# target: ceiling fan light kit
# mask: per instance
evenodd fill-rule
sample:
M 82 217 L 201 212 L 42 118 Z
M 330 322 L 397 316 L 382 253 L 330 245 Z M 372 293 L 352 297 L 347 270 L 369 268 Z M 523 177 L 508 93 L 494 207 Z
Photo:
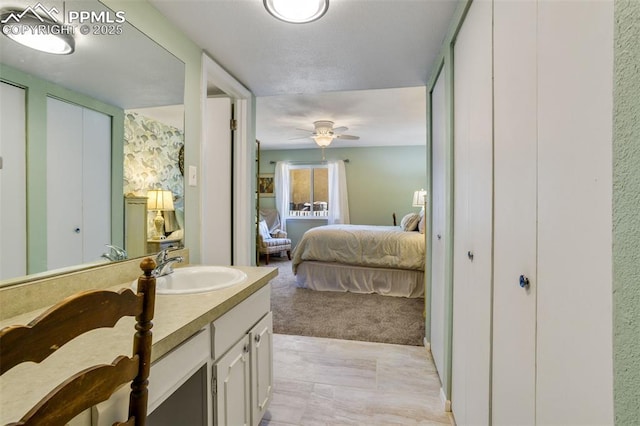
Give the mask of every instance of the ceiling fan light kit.
M 264 6 L 269 13 L 276 18 L 282 21 L 290 23 L 309 23 L 321 18 L 327 12 L 329 5 L 329 0 L 263 0 Z
M 314 121 L 314 130 L 298 129 L 301 130 L 306 131 L 311 133 L 311 135 L 300 138 L 292 138 L 292 140 L 301 139 L 308 137 L 312 138 L 316 143 L 319 146 L 323 148 L 328 147 L 334 139 L 355 140 L 359 140 L 359 136 L 342 134 L 340 133 L 349 129 L 346 127 L 338 127 L 334 128 L 334 122 L 327 120 Z
M 333 140 L 333 136 L 329 135 L 318 135 L 313 137 L 313 138 L 317 145 L 324 148 L 325 147 L 329 146 Z

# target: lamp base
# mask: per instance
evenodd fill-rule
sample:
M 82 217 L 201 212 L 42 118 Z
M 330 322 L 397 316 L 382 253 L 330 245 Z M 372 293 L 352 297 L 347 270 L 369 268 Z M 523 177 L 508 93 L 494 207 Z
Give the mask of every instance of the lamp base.
M 159 209 L 156 216 L 154 219 L 155 234 L 152 239 L 155 240 L 161 240 L 166 239 L 165 235 L 164 234 L 164 219 Z

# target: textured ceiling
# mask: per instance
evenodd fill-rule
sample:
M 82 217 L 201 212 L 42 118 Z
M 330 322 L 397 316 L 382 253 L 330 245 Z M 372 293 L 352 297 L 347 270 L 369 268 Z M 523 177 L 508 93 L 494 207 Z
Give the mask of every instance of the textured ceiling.
M 411 88 L 425 85 L 457 4 L 455 0 L 331 0 L 327 14 L 317 21 L 307 24 L 288 24 L 275 19 L 265 11 L 262 0 L 150 0 L 154 6 L 208 53 L 211 57 L 257 96 L 257 136 L 263 148 L 271 149 L 297 146 L 289 138 L 304 134 L 292 132 L 296 127 L 312 128 L 313 120 L 332 119 L 339 126 L 350 127 L 349 133 L 361 135 L 360 146 L 387 144 L 414 144 L 419 135 L 425 144 L 424 95 L 416 105 L 416 95 L 402 103 L 409 92 L 371 91 L 375 89 Z M 308 140 L 299 147 L 313 147 Z M 375 92 L 383 97 L 376 101 Z M 422 126 L 420 133 L 414 130 Z
M 118 35 L 82 35 L 76 30 L 76 51 L 69 55 L 54 55 L 37 51 L 23 46 L 4 36 L 0 36 L 0 59 L 2 63 L 102 101 L 125 109 L 164 105 L 183 104 L 184 80 L 184 64 L 179 60 L 128 23 L 123 25 L 123 33 Z M 104 5 L 96 0 L 69 0 L 63 1 L 39 0 L 48 9 L 55 7 L 59 10 L 79 10 L 104 11 L 108 10 Z M 24 9 L 38 2 L 27 0 L 0 0 L 0 8 L 17 8 Z M 56 16 L 60 21 L 63 16 Z
M 263 149 L 294 149 L 317 148 L 314 141 L 310 138 L 290 140 L 294 138 L 309 136 L 309 132 L 301 131 L 296 129 L 314 130 L 313 121 L 326 120 L 334 121 L 335 127 L 345 126 L 349 129 L 342 133 L 359 136 L 360 140 L 333 140 L 331 147 L 382 146 L 397 145 L 415 145 L 426 144 L 426 91 L 423 87 L 332 92 L 316 94 L 274 96 L 257 98 L 257 115 L 256 130 Z

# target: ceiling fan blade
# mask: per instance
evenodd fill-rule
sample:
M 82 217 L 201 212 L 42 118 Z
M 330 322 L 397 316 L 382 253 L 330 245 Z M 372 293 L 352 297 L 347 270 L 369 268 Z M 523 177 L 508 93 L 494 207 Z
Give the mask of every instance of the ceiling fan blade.
M 311 137 L 312 136 L 301 136 L 303 137 L 298 137 L 290 138 L 287 140 L 298 140 L 307 139 Z
M 343 126 L 335 128 L 333 128 L 334 135 L 336 133 L 340 133 L 348 130 L 348 128 Z
M 347 135 L 335 135 L 335 138 L 339 139 L 348 140 L 359 140 L 360 138 L 359 136 Z
M 300 128 L 296 128 L 296 130 L 298 130 L 303 131 L 311 133 L 315 133 L 315 130 L 304 129 Z

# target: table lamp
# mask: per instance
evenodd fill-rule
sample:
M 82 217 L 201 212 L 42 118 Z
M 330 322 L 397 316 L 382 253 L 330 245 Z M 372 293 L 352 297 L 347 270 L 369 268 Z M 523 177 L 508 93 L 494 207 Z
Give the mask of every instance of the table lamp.
M 164 219 L 161 212 L 166 211 L 173 211 L 174 209 L 172 192 L 168 190 L 149 190 L 147 193 L 147 209 L 150 211 L 157 211 L 157 215 L 154 219 L 155 234 L 152 239 L 157 240 L 165 239 L 164 230 Z
M 413 197 L 412 206 L 415 207 L 420 207 L 424 209 L 426 201 L 426 192 L 424 189 L 420 189 L 422 190 L 415 191 Z

